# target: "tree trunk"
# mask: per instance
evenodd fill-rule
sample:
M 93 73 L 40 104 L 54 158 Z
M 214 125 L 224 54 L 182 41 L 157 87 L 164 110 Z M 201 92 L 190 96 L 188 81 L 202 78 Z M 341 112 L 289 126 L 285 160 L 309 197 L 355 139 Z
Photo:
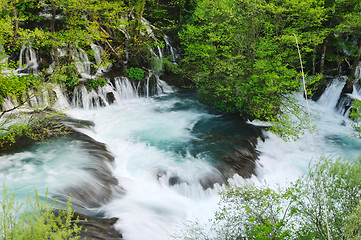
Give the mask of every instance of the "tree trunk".
M 69 41 L 68 46 L 68 65 L 71 65 L 72 61 L 72 41 Z
M 328 40 L 328 36 L 325 40 L 324 45 L 322 51 L 320 66 L 320 74 L 323 74 L 324 72 L 325 64 L 325 60 L 327 48 Z
M 313 55 L 312 60 L 312 75 L 314 76 L 316 72 L 316 41 L 314 41 Z
M 60 66 L 60 64 L 58 48 L 57 44 L 54 43 L 56 42 L 55 35 L 55 29 L 56 11 L 56 7 L 54 1 L 52 0 L 51 3 L 52 12 L 51 27 L 52 36 L 54 41 L 53 52 L 54 50 L 54 56 L 56 67 L 57 70 Z
M 138 14 L 138 20 L 137 18 L 138 24 L 138 39 L 140 39 L 141 35 L 141 30 L 142 22 L 141 20 L 144 12 L 146 0 L 141 0 L 141 3 L 140 8 Z
M 14 40 L 15 44 L 17 43 L 18 39 L 18 32 L 19 28 L 18 15 L 16 7 L 15 0 L 13 3 L 13 7 L 14 23 L 15 27 L 14 28 Z
M 357 55 L 354 61 L 352 66 L 352 70 L 348 79 L 348 82 L 353 82 L 353 83 L 358 80 L 355 77 L 355 75 L 358 63 L 359 63 L 361 55 L 361 38 L 359 41 L 359 48 L 357 52 Z

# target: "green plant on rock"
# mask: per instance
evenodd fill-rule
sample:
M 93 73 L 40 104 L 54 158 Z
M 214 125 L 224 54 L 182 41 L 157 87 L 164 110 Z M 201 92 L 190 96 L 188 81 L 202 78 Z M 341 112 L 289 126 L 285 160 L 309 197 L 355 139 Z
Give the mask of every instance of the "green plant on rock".
M 61 239 L 68 239 L 75 240 L 80 238 L 79 234 L 82 227 L 78 225 L 80 219 L 73 220 L 74 212 L 71 207 L 70 197 L 64 210 L 59 207 L 55 214 L 54 210 L 55 202 L 47 203 L 49 202 L 46 195 L 44 200 L 41 200 L 36 190 L 34 200 L 28 196 L 25 206 L 16 201 L 15 194 L 9 195 L 7 188 L 4 185 L 0 205 L 0 231 L 1 239 L 20 240 Z
M 126 70 L 126 72 L 127 76 L 131 79 L 134 80 L 138 80 L 138 81 L 144 78 L 144 70 L 143 70 L 139 68 L 136 68 L 132 67 Z
M 108 81 L 106 78 L 95 78 L 97 79 L 92 79 L 88 80 L 87 84 L 86 82 L 86 87 L 88 91 L 91 91 L 92 89 L 96 89 L 95 90 L 106 85 Z

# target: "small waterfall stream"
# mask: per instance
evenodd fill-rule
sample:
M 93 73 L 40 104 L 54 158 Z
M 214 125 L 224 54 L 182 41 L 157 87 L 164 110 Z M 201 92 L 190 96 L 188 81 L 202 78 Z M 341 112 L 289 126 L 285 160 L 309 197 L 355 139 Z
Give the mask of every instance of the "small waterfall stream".
M 25 71 L 28 73 L 37 73 L 38 63 L 36 53 L 35 51 L 30 44 L 24 44 L 20 52 L 19 62 L 19 66 L 17 70 L 18 73 L 21 73 Z

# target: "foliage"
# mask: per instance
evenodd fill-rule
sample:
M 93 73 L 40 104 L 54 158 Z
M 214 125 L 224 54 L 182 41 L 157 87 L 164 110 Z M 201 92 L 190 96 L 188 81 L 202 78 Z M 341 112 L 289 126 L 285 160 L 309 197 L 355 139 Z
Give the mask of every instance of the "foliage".
M 57 69 L 51 74 L 50 78 L 55 82 L 60 83 L 58 84 L 63 84 L 67 87 L 69 88 L 73 88 L 75 86 L 79 83 L 78 73 L 76 67 L 73 65 L 64 65 Z
M 65 125 L 58 121 L 65 115 L 46 108 L 37 112 L 35 111 L 30 115 L 25 113 L 21 114 L 19 113 L 14 116 L 11 114 L 9 118 L 5 118 L 0 124 L 0 151 L 2 150 L 11 149 L 16 142 L 21 138 L 25 138 L 25 140 L 37 141 L 41 141 L 47 139 L 51 137 L 59 137 L 67 135 L 69 131 L 68 130 Z
M 138 81 L 143 79 L 144 77 L 144 70 L 143 70 L 139 68 L 134 68 L 132 67 L 128 69 L 127 68 L 126 73 L 130 79 L 134 80 L 138 80 Z
M 0 75 L 0 104 L 2 103 L 7 96 L 9 96 L 13 98 L 17 98 L 20 102 L 24 101 L 27 97 L 26 93 L 29 88 L 37 89 L 39 86 L 41 81 L 43 81 L 41 76 L 36 76 L 31 74 L 29 75 L 20 76 L 18 75 Z
M 346 239 L 353 239 L 357 240 L 361 239 L 361 217 L 360 219 L 361 213 L 361 204 L 359 203 L 349 216 L 348 215 L 345 221 L 344 231 L 344 235 Z
M 308 1 L 306 5 L 298 6 L 299 1 L 289 1 L 287 8 L 279 1 L 243 1 L 228 0 L 216 1 L 204 0 L 199 2 L 190 23 L 186 25 L 179 35 L 184 51 L 184 57 L 181 63 L 181 67 L 186 75 L 196 83 L 200 100 L 228 112 L 237 112 L 251 120 L 257 119 L 270 121 L 281 122 L 285 117 L 286 113 L 282 111 L 284 97 L 300 88 L 299 77 L 299 61 L 294 38 L 291 34 L 295 31 L 302 32 L 306 22 L 318 21 L 320 8 L 316 1 Z M 301 44 L 301 49 L 306 49 L 306 44 Z M 307 10 L 307 15 L 303 12 Z M 295 18 L 300 20 L 295 22 Z
M 8 145 L 10 146 L 15 143 L 18 137 L 21 136 L 22 136 L 28 132 L 30 132 L 30 130 L 29 126 L 25 123 L 15 123 L 17 124 L 12 124 L 9 126 L 0 126 L 0 149 L 1 149 Z
M 356 132 L 355 135 L 356 137 L 361 138 L 361 102 L 360 100 L 354 100 L 350 113 L 350 117 L 353 122 L 352 121 L 352 125 Z
M 285 1 L 275 0 L 267 1 L 261 0 L 253 1 L 243 0 L 239 1 L 231 0 L 212 1 L 208 0 L 199 0 L 197 4 L 194 13 L 179 35 L 184 52 L 180 66 L 184 74 L 196 84 L 200 100 L 228 112 L 237 112 L 251 120 L 256 119 L 271 121 L 276 121 L 276 125 L 280 126 L 285 115 L 282 108 L 284 102 L 283 98 L 299 88 L 300 68 L 299 60 L 293 34 L 297 35 L 304 65 L 306 74 L 311 73 L 310 81 L 307 85 L 316 88 L 323 79 L 324 64 L 338 64 L 332 68 L 340 68 L 340 64 L 349 63 L 348 58 L 358 62 L 361 52 L 361 42 L 356 40 L 352 43 L 348 40 L 348 44 L 340 44 L 347 39 L 352 39 L 352 35 L 360 33 L 361 27 L 359 19 L 360 13 L 360 1 L 345 1 L 341 0 L 321 1 L 315 0 L 305 1 L 295 0 Z
M 315 164 L 310 166 L 308 175 L 298 180 L 290 189 L 292 194 L 291 195 L 295 205 L 294 210 L 299 222 L 302 223 L 297 232 L 298 236 L 306 238 L 323 239 L 327 239 L 326 224 L 324 210 L 323 198 L 321 190 L 321 179 L 323 184 L 329 224 L 330 234 L 333 239 L 342 239 L 343 235 L 346 230 L 345 222 L 349 215 L 353 213 L 361 198 L 361 164 L 360 160 L 352 161 L 347 161 L 339 159 L 332 161 L 329 159 L 324 159 L 319 165 Z
M 87 81 L 86 87 L 88 91 L 91 91 L 93 89 L 98 89 L 98 87 L 102 87 L 106 85 L 108 82 L 108 80 L 104 78 L 94 78 L 96 79 L 91 79 Z
M 315 75 L 308 77 L 304 80 L 306 80 L 306 85 L 307 97 L 310 98 L 311 98 L 314 93 L 320 88 L 322 83 L 324 82 L 324 78 L 323 75 L 319 74 L 315 74 Z
M 326 222 L 324 213 L 323 196 L 321 192 L 321 181 L 319 173 L 320 168 L 324 188 L 331 239 L 357 239 L 360 235 L 361 223 L 359 215 L 360 211 L 361 187 L 361 160 L 347 161 L 338 159 L 334 161 L 323 158 L 319 164 L 315 163 L 310 165 L 308 174 L 303 176 L 286 188 L 276 188 L 271 189 L 267 186 L 246 185 L 241 187 L 231 186 L 221 193 L 220 208 L 212 221 L 212 230 L 208 233 L 198 224 L 191 223 L 183 234 L 182 239 L 327 239 Z
M 16 201 L 14 193 L 11 197 L 5 187 L 4 187 L 2 192 L 0 216 L 0 233 L 2 238 L 11 240 L 24 239 L 71 239 L 73 240 L 81 238 L 77 235 L 81 232 L 81 226 L 77 226 L 79 219 L 73 221 L 74 212 L 71 208 L 71 204 L 70 197 L 65 209 L 61 209 L 60 206 L 56 214 L 54 211 L 55 200 L 49 205 L 46 195 L 44 199 L 40 199 L 39 195 L 35 191 L 35 199 L 31 199 L 28 195 L 25 208 Z

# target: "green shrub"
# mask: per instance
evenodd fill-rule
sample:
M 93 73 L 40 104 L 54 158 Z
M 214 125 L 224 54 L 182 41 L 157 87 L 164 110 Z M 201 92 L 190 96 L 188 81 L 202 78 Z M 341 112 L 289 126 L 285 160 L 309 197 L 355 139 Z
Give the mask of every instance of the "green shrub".
M 56 82 L 60 84 L 64 84 L 67 88 L 72 88 L 76 86 L 79 82 L 78 73 L 77 68 L 73 65 L 65 65 L 61 67 L 53 72 L 51 76 L 51 79 Z
M 97 79 L 92 79 L 88 80 L 87 84 L 86 85 L 87 90 L 90 91 L 93 89 L 97 89 L 98 87 L 102 87 L 106 85 L 108 81 L 107 79 L 103 78 L 95 78 Z
M 19 99 L 19 100 L 23 101 L 29 88 L 38 89 L 40 89 L 43 82 L 44 82 L 44 79 L 41 75 L 37 76 L 31 74 L 28 75 L 21 76 L 15 75 L 11 75 L 7 76 L 1 75 L 0 78 L 0 104 L 4 101 L 4 97 L 5 98 L 8 96 Z
M 129 78 L 133 80 L 138 80 L 138 81 L 144 78 L 144 70 L 143 70 L 139 68 L 134 68 L 132 67 L 128 69 L 127 68 L 126 73 L 128 77 Z
M 56 214 L 54 211 L 55 200 L 50 205 L 46 196 L 44 200 L 41 200 L 37 192 L 35 192 L 35 199 L 31 199 L 28 195 L 25 206 L 24 206 L 15 200 L 15 194 L 10 196 L 5 186 L 2 193 L 0 216 L 0 238 L 8 240 L 19 240 L 58 239 L 69 239 L 74 240 L 80 238 L 79 234 L 81 230 L 81 227 L 77 226 L 79 219 L 73 221 L 74 212 L 71 208 L 71 204 L 70 197 L 65 209 L 61 209 L 59 205 L 59 209 Z
M 361 239 L 361 209 L 360 205 L 361 193 L 361 160 L 353 161 L 323 159 L 319 163 L 311 164 L 308 173 L 286 188 L 270 188 L 266 186 L 257 186 L 250 184 L 241 187 L 231 186 L 221 193 L 220 207 L 213 220 L 211 220 L 212 228 L 208 230 L 197 222 L 188 224 L 186 229 L 175 239 L 194 239 L 201 240 L 222 239 L 226 240 L 241 239 L 327 239 L 327 223 L 325 213 L 324 201 L 325 199 L 328 218 L 328 223 L 331 239 Z M 324 198 L 322 193 L 319 172 L 321 173 L 324 192 Z

